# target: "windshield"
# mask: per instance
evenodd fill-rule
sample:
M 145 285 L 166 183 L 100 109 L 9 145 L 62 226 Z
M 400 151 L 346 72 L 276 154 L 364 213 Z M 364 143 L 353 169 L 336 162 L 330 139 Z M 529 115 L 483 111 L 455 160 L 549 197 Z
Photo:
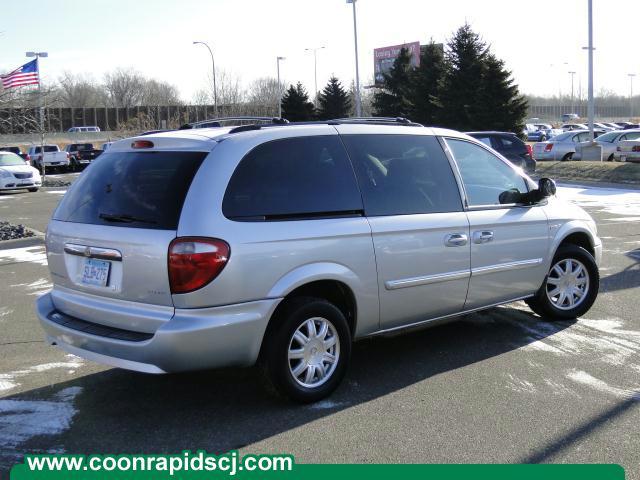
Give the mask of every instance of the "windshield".
M 26 165 L 23 159 L 15 154 L 6 152 L 8 153 L 0 153 L 0 167 L 7 166 L 17 166 Z

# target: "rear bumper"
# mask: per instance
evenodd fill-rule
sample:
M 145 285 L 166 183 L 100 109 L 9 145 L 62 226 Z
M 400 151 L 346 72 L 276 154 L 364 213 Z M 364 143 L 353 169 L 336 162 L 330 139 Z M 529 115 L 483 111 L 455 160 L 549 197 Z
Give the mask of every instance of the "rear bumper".
M 617 161 L 636 162 L 640 162 L 640 152 L 615 152 L 614 155 L 614 160 Z
M 231 366 L 249 366 L 256 362 L 268 322 L 280 299 L 270 299 L 226 306 L 197 309 L 176 309 L 173 317 L 155 331 L 151 338 L 143 341 L 128 341 L 79 330 L 53 321 L 50 316 L 57 312 L 50 292 L 36 300 L 36 313 L 45 332 L 47 341 L 72 354 L 100 363 L 126 369 L 150 373 L 162 373 L 197 370 Z

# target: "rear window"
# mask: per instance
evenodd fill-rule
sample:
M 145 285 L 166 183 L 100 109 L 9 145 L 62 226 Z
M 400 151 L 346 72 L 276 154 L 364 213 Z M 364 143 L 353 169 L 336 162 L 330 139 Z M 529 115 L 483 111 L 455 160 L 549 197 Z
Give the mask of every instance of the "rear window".
M 87 168 L 63 198 L 52 218 L 62 221 L 92 224 L 170 230 L 176 230 L 184 201 L 194 176 L 207 154 L 202 152 L 115 152 L 103 154 Z
M 44 147 L 44 151 L 45 153 L 50 152 L 58 152 L 59 150 L 59 148 L 57 146 L 53 145 L 45 145 Z M 35 153 L 40 153 L 42 149 L 42 147 L 41 146 L 37 146 L 36 148 L 35 146 Z
M 311 136 L 276 140 L 259 145 L 245 156 L 236 169 L 230 181 L 223 200 L 223 213 L 228 218 L 240 221 L 286 220 L 362 214 L 362 201 L 353 169 L 338 136 Z
M 80 151 L 91 150 L 93 149 L 93 145 L 89 143 L 85 144 L 77 144 L 76 146 L 76 150 Z

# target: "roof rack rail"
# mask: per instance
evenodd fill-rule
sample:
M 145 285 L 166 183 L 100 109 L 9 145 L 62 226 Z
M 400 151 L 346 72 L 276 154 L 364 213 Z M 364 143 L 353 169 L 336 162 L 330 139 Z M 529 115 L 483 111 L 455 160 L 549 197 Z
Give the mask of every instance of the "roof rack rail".
M 203 120 L 182 125 L 179 129 L 209 128 L 214 127 L 220 127 L 224 126 L 223 123 L 230 122 L 262 122 L 272 124 L 283 124 L 290 123 L 286 119 L 278 117 L 248 116 L 233 116 L 229 117 L 219 117 Z
M 423 125 L 412 121 L 406 118 L 402 117 L 345 117 L 347 118 L 342 118 L 330 120 L 331 122 L 346 123 L 362 123 L 385 124 L 398 124 L 410 126 L 423 126 Z

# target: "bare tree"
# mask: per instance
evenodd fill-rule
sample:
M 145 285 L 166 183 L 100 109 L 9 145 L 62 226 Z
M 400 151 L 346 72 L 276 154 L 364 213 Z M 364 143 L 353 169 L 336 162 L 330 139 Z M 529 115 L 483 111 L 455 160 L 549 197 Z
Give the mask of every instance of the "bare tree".
M 219 115 L 237 115 L 243 113 L 244 109 L 245 92 L 242 87 L 240 78 L 231 72 L 219 68 L 216 72 L 216 78 L 217 100 L 219 111 Z M 214 105 L 212 74 L 207 77 L 207 88 L 197 91 L 193 98 L 194 103 Z
M 180 105 L 183 103 L 180 99 L 179 93 L 177 87 L 166 82 L 150 79 L 145 79 L 143 87 L 142 97 L 140 98 L 141 105 L 146 105 L 155 106 L 159 105 L 163 106 L 170 105 Z
M 144 94 L 145 78 L 139 73 L 132 69 L 123 69 L 119 68 L 111 72 L 104 75 L 104 87 L 108 96 L 109 104 L 115 107 L 132 107 L 139 104 Z
M 255 80 L 249 85 L 246 96 L 248 105 L 250 108 L 267 112 L 273 112 L 273 116 L 277 113 L 278 104 L 281 100 L 281 92 L 276 78 L 270 77 L 262 77 Z
M 92 79 L 85 77 L 73 74 L 69 72 L 65 71 L 58 80 L 60 91 L 60 99 L 62 106 L 69 107 L 94 107 L 104 105 L 106 100 L 106 94 L 103 88 L 100 88 Z

